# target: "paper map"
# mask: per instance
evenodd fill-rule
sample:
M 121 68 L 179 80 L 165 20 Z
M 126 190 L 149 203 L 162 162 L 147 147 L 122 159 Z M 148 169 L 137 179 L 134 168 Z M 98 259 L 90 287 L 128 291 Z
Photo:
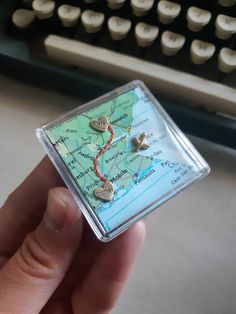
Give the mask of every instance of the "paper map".
M 140 87 L 136 87 L 103 104 L 73 116 L 46 129 L 45 132 L 57 151 L 104 228 L 109 231 L 119 226 L 158 199 L 168 194 L 170 190 L 191 180 L 196 169 L 196 165 L 180 145 L 167 127 L 163 119 L 148 97 L 144 93 Z M 96 198 L 93 190 L 102 183 L 96 175 L 94 169 L 93 160 L 97 154 L 107 142 L 110 136 L 109 132 L 99 132 L 91 128 L 90 123 L 91 119 L 98 119 L 102 116 L 107 116 L 114 132 L 114 139 L 109 147 L 100 158 L 98 164 L 100 172 L 113 184 L 115 192 L 113 201 L 106 202 Z M 134 152 L 133 139 L 144 132 L 148 134 L 147 142 L 150 146 L 147 150 Z

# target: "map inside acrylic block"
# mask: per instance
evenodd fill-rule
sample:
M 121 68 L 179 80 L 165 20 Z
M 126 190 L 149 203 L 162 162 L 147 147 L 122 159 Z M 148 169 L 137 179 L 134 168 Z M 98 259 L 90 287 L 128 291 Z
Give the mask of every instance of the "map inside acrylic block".
M 85 197 L 90 207 L 97 217 L 104 229 L 108 232 L 122 225 L 151 205 L 168 198 L 197 178 L 202 169 L 180 142 L 168 123 L 159 112 L 143 89 L 139 85 L 95 107 L 68 117 L 45 128 L 45 133 L 63 161 L 77 185 Z M 98 166 L 100 173 L 114 186 L 114 196 L 112 201 L 104 201 L 95 196 L 94 189 L 100 186 L 102 182 L 96 175 L 94 167 L 94 159 L 109 140 L 111 132 L 100 132 L 92 128 L 90 124 L 92 119 L 98 119 L 103 116 L 108 118 L 114 133 L 114 137 L 110 145 L 98 160 Z M 142 133 L 146 133 L 145 144 L 150 147 L 136 151 L 134 145 L 136 139 L 140 139 Z

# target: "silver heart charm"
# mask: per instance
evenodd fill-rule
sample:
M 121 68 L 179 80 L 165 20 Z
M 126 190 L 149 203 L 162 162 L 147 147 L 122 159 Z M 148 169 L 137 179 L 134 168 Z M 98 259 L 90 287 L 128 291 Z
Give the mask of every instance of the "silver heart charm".
M 94 190 L 94 193 L 96 197 L 103 200 L 110 201 L 113 199 L 114 191 L 112 183 L 108 182 L 106 182 L 102 184 L 103 185 L 99 187 Z
M 90 125 L 93 128 L 99 131 L 102 131 L 103 132 L 107 130 L 109 123 L 108 118 L 104 116 L 100 117 L 100 118 L 96 120 L 96 119 L 91 120 Z

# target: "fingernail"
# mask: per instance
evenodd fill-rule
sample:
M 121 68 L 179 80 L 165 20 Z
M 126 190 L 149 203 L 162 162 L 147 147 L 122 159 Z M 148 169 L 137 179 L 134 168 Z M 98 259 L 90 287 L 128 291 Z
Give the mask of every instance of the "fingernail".
M 62 230 L 65 225 L 67 216 L 67 205 L 60 197 L 59 193 L 55 193 L 55 191 L 54 190 L 50 190 L 48 196 L 47 210 L 45 214 L 44 219 L 45 224 L 48 228 L 58 232 Z

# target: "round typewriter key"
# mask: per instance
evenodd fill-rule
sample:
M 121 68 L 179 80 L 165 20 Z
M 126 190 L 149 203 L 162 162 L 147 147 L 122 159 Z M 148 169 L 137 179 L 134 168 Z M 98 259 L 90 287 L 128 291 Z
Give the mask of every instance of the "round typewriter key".
M 191 59 L 193 63 L 198 64 L 202 64 L 209 60 L 214 54 L 215 52 L 216 47 L 213 44 L 199 40 L 194 40 L 191 45 L 190 51 L 191 53 Z
M 228 48 L 222 48 L 219 54 L 218 63 L 218 64 L 220 71 L 225 73 L 229 73 L 236 69 L 236 51 Z
M 134 15 L 139 16 L 143 16 L 147 14 L 148 12 L 152 7 L 154 3 L 154 0 L 131 0 L 131 6 L 133 10 Z
M 166 32 L 163 32 L 161 39 L 162 52 L 166 55 L 168 56 L 172 56 L 178 53 L 179 50 L 184 46 L 185 42 L 185 38 L 183 35 L 175 33 L 168 31 L 164 31 Z
M 101 28 L 105 18 L 103 13 L 98 12 L 90 10 L 87 10 L 82 13 L 81 18 L 82 23 L 88 33 L 94 33 L 98 32 Z
M 230 7 L 236 4 L 236 1 L 234 0 L 219 0 L 219 4 L 225 7 Z
M 116 40 L 120 40 L 126 37 L 131 28 L 131 21 L 115 16 L 113 16 L 109 18 L 108 23 L 108 28 L 110 32 L 112 39 Z
M 151 45 L 156 38 L 157 38 L 159 30 L 158 27 L 144 23 L 138 23 L 135 28 L 135 36 L 137 40 L 138 45 L 142 47 L 146 47 Z
M 19 9 L 15 11 L 12 16 L 12 21 L 15 26 L 20 29 L 25 29 L 29 27 L 32 23 L 34 20 L 36 16 L 35 12 L 31 10 L 21 9 Z
M 80 14 L 81 10 L 77 7 L 64 4 L 65 5 L 61 5 L 58 9 L 58 15 L 62 23 L 65 27 L 71 27 L 75 25 L 78 21 Z
M 187 12 L 187 15 L 188 27 L 191 31 L 196 32 L 197 32 L 203 29 L 204 25 L 205 26 L 210 22 L 211 18 L 212 15 L 210 11 L 199 9 L 201 8 L 194 7 L 190 7 Z
M 43 19 L 47 19 L 53 16 L 54 11 L 55 7 L 55 2 L 51 0 L 34 0 L 32 4 L 32 6 L 35 12 L 36 12 L 37 18 L 43 20 Z
M 158 16 L 161 23 L 166 24 L 172 23 L 177 17 L 180 13 L 181 9 L 181 6 L 178 4 L 173 2 L 162 0 L 158 2 L 157 9 Z
M 125 3 L 126 0 L 107 0 L 108 6 L 110 9 L 118 9 L 122 7 Z
M 236 18 L 235 18 L 221 14 L 219 15 L 218 15 L 215 23 L 216 29 L 216 31 L 215 32 L 217 37 L 224 40 L 229 39 L 232 35 L 236 33 Z

